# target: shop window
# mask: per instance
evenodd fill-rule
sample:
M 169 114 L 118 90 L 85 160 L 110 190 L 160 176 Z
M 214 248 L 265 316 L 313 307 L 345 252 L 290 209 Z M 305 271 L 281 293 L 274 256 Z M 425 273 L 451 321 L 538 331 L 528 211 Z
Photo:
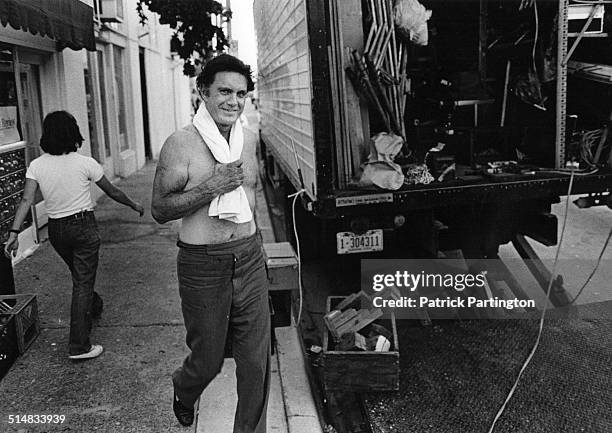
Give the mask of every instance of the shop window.
M 18 106 L 17 89 L 15 81 L 15 76 L 12 50 L 8 48 L 0 49 L 0 146 L 17 142 L 22 140 L 23 135 L 21 129 Z
M 21 117 L 22 113 L 26 117 L 30 116 L 31 110 L 22 107 L 32 102 L 30 97 L 23 94 L 23 90 L 28 88 L 28 83 L 23 84 L 23 80 L 27 78 L 27 73 L 16 74 L 13 47 L 0 44 L 0 244 L 6 240 L 13 221 L 14 216 L 19 203 L 25 182 L 25 172 L 28 160 L 26 156 L 26 147 L 22 141 L 28 140 L 22 129 L 22 124 L 27 124 Z M 32 216 L 30 212 L 24 221 L 23 228 L 30 226 L 32 222 Z M 20 93 L 20 87 L 17 83 L 21 80 L 22 95 Z M 42 199 L 38 196 L 37 203 Z M 24 64 L 19 69 L 23 71 Z

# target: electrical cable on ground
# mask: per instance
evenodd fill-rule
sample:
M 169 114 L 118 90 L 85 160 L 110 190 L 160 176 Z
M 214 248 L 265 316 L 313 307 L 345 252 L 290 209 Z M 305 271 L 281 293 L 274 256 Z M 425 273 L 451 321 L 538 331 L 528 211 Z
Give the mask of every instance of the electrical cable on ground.
M 552 286 L 555 280 L 556 270 L 567 223 L 570 198 L 572 190 L 574 178 L 574 173 L 572 169 L 568 189 L 565 210 L 561 233 L 552 268 L 551 275 L 546 294 L 546 299 L 539 323 L 539 327 L 537 337 L 532 349 L 519 372 L 517 377 L 504 402 L 496 415 L 488 432 L 489 433 L 493 432 L 497 422 L 505 410 L 507 404 L 513 396 L 516 389 L 523 374 L 533 357 L 539 345 L 543 329 L 545 315 L 548 305 Z

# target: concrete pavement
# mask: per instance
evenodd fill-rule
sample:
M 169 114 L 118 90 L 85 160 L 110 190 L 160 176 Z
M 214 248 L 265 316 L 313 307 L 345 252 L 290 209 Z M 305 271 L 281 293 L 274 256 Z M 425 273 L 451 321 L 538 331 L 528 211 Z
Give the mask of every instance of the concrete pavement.
M 92 332 L 92 342 L 104 345 L 105 351 L 98 359 L 77 363 L 69 362 L 67 347 L 71 283 L 69 271 L 47 241 L 32 256 L 20 262 L 14 269 L 17 293 L 36 293 L 38 299 L 41 334 L 25 354 L 19 358 L 0 384 L 0 432 L 68 431 L 73 432 L 183 432 L 196 430 L 182 428 L 175 419 L 171 407 L 172 394 L 171 373 L 182 361 L 187 352 L 176 277 L 176 223 L 157 225 L 150 216 L 150 195 L 155 166 L 151 164 L 119 183 L 122 189 L 145 206 L 147 214 L 142 218 L 132 211 L 106 198 L 100 199 L 96 211 L 102 242 L 96 289 L 104 299 L 104 313 Z M 202 398 L 197 425 L 202 428 L 206 425 L 222 425 L 230 432 L 233 419 L 234 374 L 230 360 L 213 385 L 223 393 L 213 392 L 215 398 Z M 269 410 L 269 432 L 317 432 L 309 429 L 289 428 L 287 422 L 285 394 L 281 388 L 280 363 L 286 363 L 282 370 L 292 378 L 304 376 L 303 365 L 290 369 L 286 361 L 275 357 L 274 375 Z M 46 425 L 8 424 L 8 415 L 53 414 L 65 415 L 66 421 L 60 425 Z M 316 419 L 309 387 L 294 390 L 305 403 L 299 403 L 297 411 Z M 266 237 L 271 234 L 271 225 L 261 213 L 267 206 L 260 202 L 257 217 Z M 288 328 L 282 332 L 292 335 L 296 331 Z M 221 433 L 225 430 L 199 430 Z

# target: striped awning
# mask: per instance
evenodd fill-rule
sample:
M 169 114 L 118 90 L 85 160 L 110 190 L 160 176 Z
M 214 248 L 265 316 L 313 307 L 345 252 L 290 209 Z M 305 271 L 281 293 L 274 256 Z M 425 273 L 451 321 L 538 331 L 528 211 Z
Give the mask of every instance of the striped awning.
M 93 51 L 95 50 L 95 41 L 93 23 L 93 9 L 82 1 L 76 0 L 0 0 L 0 23 L 4 26 L 9 25 L 14 28 L 29 32 L 35 35 L 46 36 L 57 41 L 61 49 L 68 47 L 74 50 L 79 50 L 83 48 Z

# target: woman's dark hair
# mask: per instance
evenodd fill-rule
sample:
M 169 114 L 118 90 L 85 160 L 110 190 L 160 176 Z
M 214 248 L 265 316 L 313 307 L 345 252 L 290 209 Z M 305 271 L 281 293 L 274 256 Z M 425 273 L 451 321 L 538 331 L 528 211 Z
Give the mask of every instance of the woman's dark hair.
M 198 89 L 202 90 L 211 86 L 215 78 L 216 73 L 221 72 L 236 72 L 244 76 L 247 81 L 247 91 L 252 91 L 254 88 L 254 83 L 252 77 L 252 72 L 250 66 L 233 56 L 228 54 L 222 54 L 208 61 L 204 66 L 201 72 L 198 76 L 196 82 Z
M 46 115 L 43 122 L 43 131 L 40 143 L 41 148 L 47 153 L 54 155 L 60 155 L 75 152 L 81 145 L 84 140 L 81 134 L 76 120 L 71 114 L 66 111 L 56 111 Z

